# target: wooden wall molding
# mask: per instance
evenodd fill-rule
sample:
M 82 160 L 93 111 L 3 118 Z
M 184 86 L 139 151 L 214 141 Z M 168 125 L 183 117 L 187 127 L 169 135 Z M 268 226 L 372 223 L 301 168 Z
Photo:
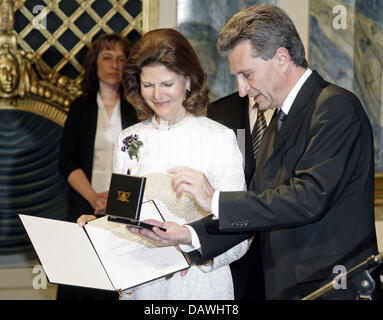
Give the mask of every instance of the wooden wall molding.
M 383 172 L 378 172 L 376 173 L 375 174 L 375 207 L 383 207 Z

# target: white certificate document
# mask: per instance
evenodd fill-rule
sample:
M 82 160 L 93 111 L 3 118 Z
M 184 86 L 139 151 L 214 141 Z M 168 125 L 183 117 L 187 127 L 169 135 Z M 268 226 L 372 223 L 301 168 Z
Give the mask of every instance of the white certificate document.
M 89 222 L 82 228 L 74 223 L 23 215 L 19 215 L 40 260 L 50 282 L 108 290 L 123 290 L 190 267 L 183 254 L 175 247 L 157 247 L 150 241 L 135 235 L 126 230 L 123 224 L 108 221 L 106 216 Z M 153 201 L 149 201 L 142 204 L 141 213 L 141 219 L 150 219 L 163 220 Z

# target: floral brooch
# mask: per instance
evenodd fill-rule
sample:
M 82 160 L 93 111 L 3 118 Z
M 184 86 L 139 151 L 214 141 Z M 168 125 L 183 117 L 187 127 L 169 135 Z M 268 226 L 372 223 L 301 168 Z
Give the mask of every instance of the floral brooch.
M 135 156 L 138 162 L 139 158 L 138 155 L 140 147 L 143 146 L 143 142 L 137 139 L 139 139 L 139 138 L 137 134 L 131 135 L 127 136 L 123 141 L 124 146 L 121 149 L 122 152 L 124 152 L 128 151 L 128 154 L 131 160 L 134 156 Z

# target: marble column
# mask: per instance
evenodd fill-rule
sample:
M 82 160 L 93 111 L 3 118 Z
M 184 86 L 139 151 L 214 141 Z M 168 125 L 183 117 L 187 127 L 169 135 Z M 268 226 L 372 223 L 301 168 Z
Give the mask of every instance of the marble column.
M 317 70 L 325 79 L 344 87 L 354 92 L 360 99 L 372 124 L 375 146 L 375 171 L 383 171 L 383 158 L 382 137 L 383 132 L 382 103 L 382 61 L 383 57 L 382 50 L 383 2 L 374 0 L 310 0 L 310 34 L 309 61 L 310 67 Z
M 277 4 L 278 0 L 261 1 L 247 0 L 177 0 L 177 25 L 179 31 L 186 36 L 196 50 L 203 68 L 207 74 L 208 78 L 208 84 L 210 91 L 210 100 L 213 101 L 228 94 L 237 91 L 235 79 L 229 72 L 228 66 L 225 58 L 220 57 L 216 49 L 216 44 L 219 33 L 226 23 L 234 14 L 242 9 L 255 4 L 264 3 Z
M 375 157 L 376 171 L 383 171 L 383 150 L 382 146 L 383 132 L 382 96 L 382 53 L 383 1 L 375 0 L 310 0 L 310 22 L 308 60 L 311 68 L 316 70 L 327 80 L 353 91 L 360 99 L 372 124 L 375 142 Z M 196 50 L 202 65 L 208 76 L 208 83 L 211 101 L 231 93 L 237 90 L 234 77 L 230 75 L 226 59 L 220 57 L 216 50 L 216 43 L 218 34 L 230 17 L 243 8 L 259 3 L 267 3 L 278 5 L 278 0 L 259 1 L 249 0 L 177 0 L 177 27 L 191 42 Z

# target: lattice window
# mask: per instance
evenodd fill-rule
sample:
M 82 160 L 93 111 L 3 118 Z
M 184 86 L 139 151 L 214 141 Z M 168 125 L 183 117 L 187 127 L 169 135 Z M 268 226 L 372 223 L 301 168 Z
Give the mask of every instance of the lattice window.
M 133 43 L 138 40 L 143 32 L 142 1 L 138 0 L 28 0 L 19 2 L 15 9 L 15 30 L 18 35 L 17 41 L 20 47 L 26 51 L 36 53 L 36 59 L 40 58 L 46 66 L 53 69 L 63 75 L 79 80 L 83 72 L 82 61 L 91 41 L 103 33 L 116 31 L 129 38 Z

